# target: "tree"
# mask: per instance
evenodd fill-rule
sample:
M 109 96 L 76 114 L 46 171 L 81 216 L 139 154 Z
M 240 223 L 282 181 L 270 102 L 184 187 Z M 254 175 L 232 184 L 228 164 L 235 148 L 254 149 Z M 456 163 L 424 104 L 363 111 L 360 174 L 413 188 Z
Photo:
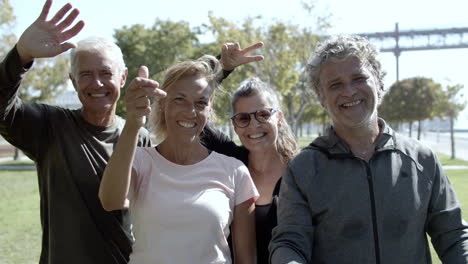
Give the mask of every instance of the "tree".
M 454 126 L 454 122 L 458 116 L 461 111 L 466 107 L 466 100 L 462 97 L 464 96 L 461 92 L 464 87 L 461 83 L 456 85 L 449 85 L 444 89 L 443 93 L 439 98 L 437 106 L 438 115 L 442 117 L 448 117 L 450 122 L 450 128 L 451 150 L 451 159 L 456 159 L 455 147 Z
M 16 36 L 11 32 L 15 24 L 16 18 L 13 13 L 13 9 L 8 0 L 0 0 L 0 54 L 0 58 L 3 58 L 6 54 L 13 46 L 16 41 Z
M 150 78 L 160 81 L 164 70 L 175 62 L 192 58 L 196 49 L 199 45 L 197 36 L 199 33 L 198 29 L 190 29 L 189 23 L 181 21 L 179 22 L 165 21 L 157 19 L 152 27 L 146 29 L 143 25 L 137 24 L 129 27 L 125 26 L 121 29 L 117 29 L 114 34 L 114 38 L 116 39 L 116 43 L 122 50 L 125 62 L 129 72 L 127 80 L 127 86 L 133 78 L 137 76 L 138 70 L 141 65 L 145 65 L 149 68 L 150 74 Z M 117 114 L 125 116 L 125 106 L 123 100 L 119 100 L 117 107 Z M 123 89 L 121 96 L 125 96 L 125 89 Z
M 25 75 L 21 83 L 19 91 L 19 97 L 30 102 L 52 102 L 54 98 L 65 90 L 68 77 L 68 73 L 69 61 L 67 55 L 61 55 L 51 59 L 35 59 L 33 66 Z M 13 13 L 13 9 L 8 0 L 0 0 L 1 9 L 0 10 L 0 30 L 1 28 L 0 53 L 1 57 L 3 58 L 16 42 L 17 38 L 11 31 L 15 24 L 15 17 Z M 19 154 L 18 149 L 15 149 L 14 159 L 19 159 Z
M 285 112 L 286 117 L 293 130 L 297 134 L 298 127 L 305 111 L 314 99 L 312 91 L 305 86 L 305 77 L 302 73 L 309 58 L 311 57 L 314 47 L 320 38 L 317 34 L 313 33 L 312 28 L 301 28 L 298 26 L 287 22 L 277 21 L 269 25 L 263 25 L 257 26 L 260 17 L 249 17 L 245 19 L 241 26 L 221 18 L 217 18 L 210 14 L 210 25 L 205 26 L 215 36 L 218 46 L 227 41 L 238 41 L 244 46 L 262 40 L 267 44 L 260 51 L 265 57 L 265 61 L 244 66 L 237 70 L 236 68 L 235 78 L 229 78 L 224 85 L 228 92 L 223 99 L 219 100 L 222 104 L 217 107 L 224 109 L 229 106 L 225 102 L 229 102 L 229 93 L 237 87 L 241 81 L 253 75 L 259 76 L 262 80 L 270 83 L 274 89 L 282 95 Z M 320 20 L 319 31 L 325 28 L 329 25 L 322 22 L 325 20 Z M 313 6 L 309 6 L 309 14 Z
M 435 82 L 430 78 L 416 77 L 406 79 L 392 85 L 388 93 L 384 97 L 379 110 L 382 117 L 390 122 L 409 122 L 410 128 L 410 137 L 412 130 L 412 123 L 417 120 L 418 124 L 418 133 L 417 138 L 420 139 L 422 126 L 422 121 L 426 119 L 431 119 L 438 114 L 435 107 L 433 107 L 442 93 L 442 89 L 440 84 Z
M 54 58 L 40 59 L 35 59 L 32 69 L 26 73 L 19 90 L 19 96 L 24 100 L 31 102 L 42 102 L 49 103 L 53 102 L 56 97 L 66 90 L 67 86 L 69 69 L 69 60 L 67 55 L 62 54 Z

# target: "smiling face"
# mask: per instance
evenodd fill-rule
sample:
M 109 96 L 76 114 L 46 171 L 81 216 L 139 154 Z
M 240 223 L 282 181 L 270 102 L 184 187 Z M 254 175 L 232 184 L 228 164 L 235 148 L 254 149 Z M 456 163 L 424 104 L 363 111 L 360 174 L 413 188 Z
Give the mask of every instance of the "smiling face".
M 372 73 L 370 67 L 360 62 L 358 58 L 351 56 L 338 61 L 330 61 L 325 63 L 320 72 L 320 92 L 319 96 L 322 104 L 325 107 L 333 121 L 335 129 L 348 128 L 353 128 L 367 126 L 373 126 L 377 123 L 378 89 L 378 84 L 376 79 Z
M 117 64 L 106 51 L 80 51 L 77 55 L 77 59 L 76 70 L 74 74 L 69 76 L 78 94 L 80 100 L 83 105 L 82 114 L 87 117 L 104 113 L 114 114 L 117 101 L 120 96 L 120 89 L 125 83 L 127 75 L 127 70 L 120 71 Z
M 201 132 L 208 121 L 211 111 L 211 99 L 212 89 L 205 78 L 196 76 L 188 76 L 177 80 L 172 86 L 167 89 L 167 96 L 162 103 L 167 134 L 166 140 L 174 140 L 178 142 L 184 141 L 192 142 L 198 139 Z
M 251 119 L 248 127 L 240 128 L 234 125 L 234 129 L 243 145 L 251 152 L 258 151 L 276 150 L 276 142 L 278 135 L 278 128 L 279 118 L 281 118 L 281 112 L 278 111 L 271 116 L 269 120 L 264 123 L 259 122 L 251 115 Z M 240 113 L 252 113 L 265 108 L 274 108 L 262 94 L 245 97 L 239 97 L 234 106 L 235 114 Z

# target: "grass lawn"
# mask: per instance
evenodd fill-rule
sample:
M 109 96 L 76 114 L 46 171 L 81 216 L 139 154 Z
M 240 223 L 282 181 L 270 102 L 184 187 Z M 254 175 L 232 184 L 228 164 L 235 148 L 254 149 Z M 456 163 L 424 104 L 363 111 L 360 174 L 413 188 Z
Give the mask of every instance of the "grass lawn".
M 36 172 L 34 171 L 0 171 L 0 195 L 1 199 L 0 204 L 0 263 L 5 264 L 20 264 L 38 263 L 41 238 L 39 207 L 39 198 Z
M 39 208 L 39 198 L 36 174 L 36 171 L 10 171 L 0 170 L 0 213 L 0 264 L 20 264 L 38 263 L 41 239 Z M 460 170 L 448 170 L 446 171 L 460 199 L 465 219 L 468 219 L 468 169 L 462 169 Z M 438 154 L 443 165 L 468 165 L 468 161 L 457 160 L 453 161 L 446 155 Z M 299 140 L 302 148 L 311 142 L 312 138 Z M 433 251 L 433 263 L 441 263 L 435 254 Z M 32 163 L 26 162 L 26 166 Z

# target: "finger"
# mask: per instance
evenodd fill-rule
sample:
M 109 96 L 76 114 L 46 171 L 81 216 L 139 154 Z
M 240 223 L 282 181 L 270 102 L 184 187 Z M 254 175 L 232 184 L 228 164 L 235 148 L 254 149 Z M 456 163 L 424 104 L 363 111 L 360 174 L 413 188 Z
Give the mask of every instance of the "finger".
M 75 36 L 82 30 L 85 25 L 84 21 L 80 20 L 82 21 L 77 22 L 77 24 L 68 30 L 63 32 L 61 36 L 60 37 L 60 42 L 63 42 L 68 40 Z
M 143 87 L 137 91 L 141 91 L 142 92 L 137 95 L 136 93 L 136 96 L 142 96 L 147 97 L 149 96 L 154 97 L 152 96 L 159 97 L 164 97 L 168 94 L 165 91 L 158 88 L 150 87 Z
M 134 107 L 138 109 L 149 107 L 151 103 L 148 97 L 142 97 L 135 99 L 133 103 Z
M 240 50 L 240 45 L 237 41 L 234 45 L 234 47 L 236 50 Z
M 79 14 L 79 10 L 77 9 L 73 9 L 71 13 L 66 17 L 66 19 L 59 24 L 58 23 L 57 28 L 60 32 L 61 31 L 71 25 L 72 23 L 76 18 Z
M 68 42 L 66 42 L 58 46 L 59 50 L 58 48 L 58 53 L 56 54 L 60 54 L 67 51 L 68 50 L 72 48 L 76 48 L 76 45 L 74 43 Z
M 130 84 L 127 90 L 143 90 L 143 91 L 147 90 L 148 92 L 151 90 L 153 90 L 159 87 L 159 83 L 153 80 L 140 77 L 136 77 Z
M 243 53 L 246 54 L 247 54 L 253 51 L 262 47 L 263 47 L 264 43 L 262 42 L 258 42 L 242 50 Z
M 73 6 L 69 3 L 68 3 L 62 7 L 49 22 L 53 24 L 57 24 L 65 15 L 72 7 Z
M 149 78 L 149 71 L 147 67 L 148 66 L 143 65 L 141 66 L 140 66 L 138 74 L 139 77 L 145 78 Z
M 247 56 L 245 60 L 245 63 L 255 62 L 258 61 L 262 61 L 264 58 L 264 56 L 260 55 L 257 55 L 253 56 Z
M 221 50 L 221 61 L 224 57 L 225 59 L 228 55 L 228 46 L 227 44 L 223 44 Z
M 38 19 L 45 21 L 50 10 L 50 8 L 52 4 L 52 0 L 46 0 L 46 1 L 41 12 L 41 14 L 40 14 Z

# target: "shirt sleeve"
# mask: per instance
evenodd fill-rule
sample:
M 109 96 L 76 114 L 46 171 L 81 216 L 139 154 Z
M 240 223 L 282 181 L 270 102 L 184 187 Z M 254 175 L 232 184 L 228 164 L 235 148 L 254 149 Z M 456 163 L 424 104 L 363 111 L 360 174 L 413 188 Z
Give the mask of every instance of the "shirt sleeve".
M 468 264 L 468 225 L 463 219 L 459 201 L 453 188 L 447 176 L 442 170 L 441 164 L 433 153 L 435 161 L 436 167 L 427 219 L 427 231 L 431 238 L 433 246 L 443 263 L 459 263 Z
M 278 206 L 278 225 L 272 230 L 272 239 L 269 245 L 270 257 L 270 263 L 274 264 L 295 263 L 309 263 L 312 253 L 310 249 L 313 248 L 313 230 L 312 217 L 308 207 L 308 203 L 300 189 L 300 184 L 296 178 L 293 170 L 290 166 L 282 178 Z
M 34 160 L 43 152 L 42 147 L 48 147 L 47 135 L 48 129 L 48 120 L 49 116 L 45 105 L 25 102 L 18 97 L 18 92 L 23 76 L 32 65 L 32 62 L 24 67 L 21 64 L 19 55 L 15 46 L 0 63 L 0 134 L 11 144 L 22 150 L 28 157 Z
M 237 168 L 235 176 L 235 204 L 236 206 L 248 200 L 253 198 L 255 201 L 259 196 L 259 194 L 247 168 L 245 165 L 242 165 Z
M 241 146 L 237 146 L 235 142 L 233 141 L 226 135 L 219 130 L 215 129 L 207 124 L 204 129 L 202 133 L 201 138 L 202 144 L 209 149 L 227 156 L 233 157 L 241 161 L 246 165 L 248 165 L 248 151 L 245 147 Z

